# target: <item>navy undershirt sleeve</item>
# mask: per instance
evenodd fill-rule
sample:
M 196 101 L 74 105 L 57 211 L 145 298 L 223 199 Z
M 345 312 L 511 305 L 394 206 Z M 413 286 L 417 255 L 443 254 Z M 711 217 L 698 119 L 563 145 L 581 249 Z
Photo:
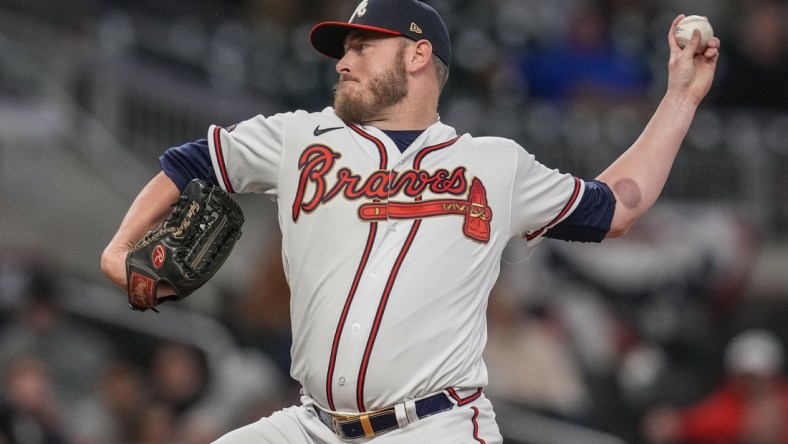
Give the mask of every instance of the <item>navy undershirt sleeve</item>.
M 182 193 L 191 180 L 197 178 L 218 186 L 219 184 L 213 169 L 210 157 L 208 143 L 205 138 L 176 147 L 173 147 L 166 150 L 159 160 L 163 172 L 174 182 Z
M 586 183 L 586 190 L 580 202 L 574 212 L 565 219 L 551 228 L 545 233 L 545 237 L 561 240 L 583 242 L 601 242 L 610 230 L 615 207 L 616 199 L 609 187 L 605 183 L 595 180 Z

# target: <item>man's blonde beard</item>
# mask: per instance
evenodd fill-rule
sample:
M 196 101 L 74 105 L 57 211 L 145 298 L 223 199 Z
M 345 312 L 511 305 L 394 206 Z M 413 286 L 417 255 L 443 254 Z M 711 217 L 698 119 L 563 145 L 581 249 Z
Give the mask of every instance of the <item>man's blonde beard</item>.
M 345 122 L 361 124 L 375 120 L 379 117 L 382 111 L 402 101 L 408 94 L 407 74 L 404 67 L 404 44 L 399 50 L 395 58 L 395 62 L 392 67 L 377 75 L 369 81 L 367 91 L 346 92 L 342 93 L 338 82 L 334 87 L 335 96 L 334 107 L 336 114 Z

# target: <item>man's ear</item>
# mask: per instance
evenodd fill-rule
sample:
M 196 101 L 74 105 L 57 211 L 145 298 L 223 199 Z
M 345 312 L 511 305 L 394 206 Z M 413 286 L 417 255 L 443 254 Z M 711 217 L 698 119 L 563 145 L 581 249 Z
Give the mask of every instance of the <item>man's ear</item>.
M 410 72 L 414 72 L 422 70 L 427 66 L 428 66 L 432 58 L 432 46 L 430 42 L 426 40 L 420 40 L 412 46 L 413 50 L 411 52 L 406 64 L 406 69 Z

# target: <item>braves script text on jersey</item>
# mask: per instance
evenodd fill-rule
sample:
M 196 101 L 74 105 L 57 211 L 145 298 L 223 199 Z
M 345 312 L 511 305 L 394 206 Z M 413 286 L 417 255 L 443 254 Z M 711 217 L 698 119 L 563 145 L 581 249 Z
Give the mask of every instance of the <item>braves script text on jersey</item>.
M 384 133 L 374 127 L 347 125 L 328 108 L 319 113 L 299 112 L 252 118 L 227 130 L 215 125 L 208 130 L 211 158 L 220 183 L 228 191 L 238 193 L 266 193 L 276 198 L 283 239 L 283 262 L 292 293 L 291 306 L 293 327 L 292 376 L 302 383 L 306 397 L 325 409 L 342 412 L 366 412 L 447 389 L 474 394 L 488 383 L 482 353 L 486 340 L 486 300 L 499 272 L 501 253 L 510 238 L 524 234 L 529 242 L 536 242 L 546 229 L 571 213 L 584 192 L 585 182 L 543 166 L 515 142 L 506 139 L 457 135 L 453 128 L 438 122 L 427 129 L 402 153 Z

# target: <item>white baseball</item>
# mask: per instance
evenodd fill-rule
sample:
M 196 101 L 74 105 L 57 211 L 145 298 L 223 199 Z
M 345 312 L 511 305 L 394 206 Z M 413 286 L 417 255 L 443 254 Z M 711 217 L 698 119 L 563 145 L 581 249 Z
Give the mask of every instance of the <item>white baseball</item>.
M 711 25 L 706 17 L 695 15 L 690 15 L 681 20 L 676 27 L 675 32 L 676 41 L 681 48 L 684 48 L 691 39 L 695 29 L 699 29 L 701 36 L 701 40 L 700 45 L 695 52 L 700 53 L 705 51 L 709 40 L 713 37 L 713 30 Z

